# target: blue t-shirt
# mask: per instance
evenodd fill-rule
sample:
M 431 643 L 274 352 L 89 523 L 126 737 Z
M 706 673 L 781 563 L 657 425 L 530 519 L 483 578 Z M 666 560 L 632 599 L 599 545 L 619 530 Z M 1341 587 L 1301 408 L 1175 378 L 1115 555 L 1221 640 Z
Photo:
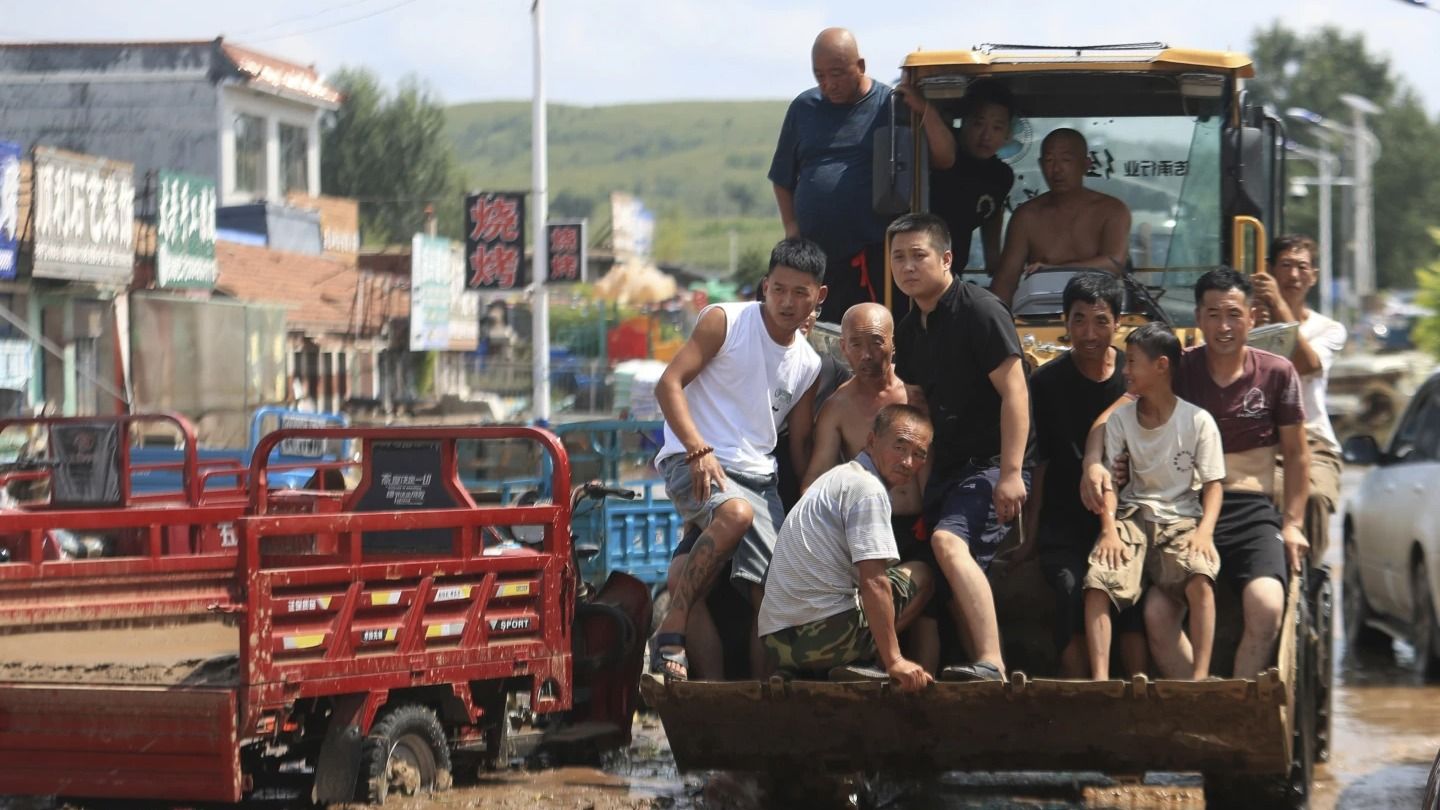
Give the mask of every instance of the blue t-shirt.
M 888 220 L 873 212 L 872 165 L 875 130 L 886 125 L 892 88 L 873 78 L 870 92 L 850 106 L 838 106 L 823 98 L 817 86 L 805 91 L 792 102 L 786 114 L 768 176 L 773 183 L 793 191 L 795 213 L 801 235 L 818 243 L 832 263 L 850 258 L 867 245 L 882 244 Z

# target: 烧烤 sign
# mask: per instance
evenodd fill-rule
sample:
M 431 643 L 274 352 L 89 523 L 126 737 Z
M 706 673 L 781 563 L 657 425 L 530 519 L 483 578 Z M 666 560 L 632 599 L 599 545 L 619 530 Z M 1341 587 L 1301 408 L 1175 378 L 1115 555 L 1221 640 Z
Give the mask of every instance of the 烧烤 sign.
M 584 282 L 586 278 L 586 220 L 557 221 L 547 224 L 547 283 L 567 283 Z
M 472 289 L 509 290 L 525 286 L 524 257 L 524 194 L 516 192 L 479 192 L 466 197 L 466 234 L 465 256 L 468 273 L 467 286 Z

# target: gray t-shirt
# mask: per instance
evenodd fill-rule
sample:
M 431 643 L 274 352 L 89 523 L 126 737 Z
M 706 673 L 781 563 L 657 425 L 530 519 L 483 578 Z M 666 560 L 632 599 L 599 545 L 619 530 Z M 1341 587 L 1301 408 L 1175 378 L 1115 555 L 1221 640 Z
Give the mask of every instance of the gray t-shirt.
M 1208 412 L 1180 398 L 1168 422 L 1159 428 L 1146 429 L 1138 421 L 1138 402 L 1128 402 L 1117 409 L 1106 423 L 1106 458 L 1112 460 L 1122 453 L 1128 453 L 1130 460 L 1130 480 L 1118 495 L 1122 514 L 1127 507 L 1143 506 L 1157 523 L 1172 523 L 1183 518 L 1201 518 L 1203 513 L 1199 492 L 1205 482 L 1224 480 L 1225 466 L 1221 438 L 1215 420 Z
M 898 561 L 898 551 L 891 526 L 891 506 L 889 495 L 868 454 L 863 453 L 854 460 L 831 469 L 816 480 L 786 518 L 781 527 L 767 576 L 757 629 L 762 636 L 827 618 L 859 606 L 855 564 L 868 560 Z

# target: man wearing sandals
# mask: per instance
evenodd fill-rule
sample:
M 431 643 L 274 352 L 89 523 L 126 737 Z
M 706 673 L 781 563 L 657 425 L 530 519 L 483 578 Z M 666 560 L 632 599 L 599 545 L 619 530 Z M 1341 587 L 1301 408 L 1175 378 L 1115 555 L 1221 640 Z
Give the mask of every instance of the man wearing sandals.
M 663 373 L 654 391 L 665 420 L 665 443 L 655 460 L 672 503 L 685 521 L 702 529 L 700 536 L 678 547 L 669 571 L 670 610 L 659 627 L 652 648 L 651 671 L 671 679 L 686 679 L 693 663 L 698 677 L 719 677 L 723 670 L 719 638 L 704 603 L 718 576 L 729 561 L 731 583 L 758 608 L 778 529 L 784 517 L 773 458 L 780 427 L 788 422 L 791 457 L 798 475 L 807 465 L 820 358 L 802 336 L 800 329 L 824 298 L 825 255 L 809 240 L 793 238 L 781 241 L 772 252 L 764 286 L 764 302 L 716 304 L 702 311 L 693 334 Z M 758 676 L 765 662 L 758 638 L 752 635 L 751 669 Z
M 765 589 L 758 627 L 772 669 L 786 675 L 823 675 L 832 669 L 878 659 L 886 675 L 907 692 L 922 689 L 934 679 L 921 665 L 903 657 L 898 634 L 920 616 L 934 589 L 930 568 L 919 561 L 896 564 L 900 556 L 891 526 L 890 489 L 912 483 L 927 457 L 932 430 L 925 412 L 908 404 L 883 406 L 875 418 L 863 450 L 854 460 L 830 469 L 813 482 L 781 526 Z

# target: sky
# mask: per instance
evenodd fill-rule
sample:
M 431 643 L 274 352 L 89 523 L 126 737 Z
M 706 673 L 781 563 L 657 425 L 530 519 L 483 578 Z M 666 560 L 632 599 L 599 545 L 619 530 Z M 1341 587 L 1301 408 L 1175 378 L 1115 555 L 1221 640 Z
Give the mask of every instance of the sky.
M 1418 91 L 1432 114 L 1440 113 L 1440 13 L 1393 0 L 1207 0 L 1200 2 L 1009 0 L 912 0 L 908 2 L 713 0 L 544 0 L 546 88 L 551 101 L 585 105 L 692 99 L 787 99 L 810 85 L 809 48 L 817 31 L 829 25 L 846 26 L 855 31 L 872 76 L 892 78 L 905 54 L 917 48 L 959 50 L 983 42 L 1074 44 L 1156 41 L 1193 48 L 1246 50 L 1254 30 L 1278 20 L 1303 31 L 1327 24 L 1364 34 L 1371 50 L 1385 53 L 1403 79 Z M 0 20 L 0 40 L 210 39 L 217 36 L 329 72 L 343 66 L 367 66 L 390 82 L 411 73 L 423 79 L 448 102 L 528 98 L 532 90 L 530 0 L 247 0 L 243 3 L 143 0 L 48 0 L 34 4 L 13 0 Z

